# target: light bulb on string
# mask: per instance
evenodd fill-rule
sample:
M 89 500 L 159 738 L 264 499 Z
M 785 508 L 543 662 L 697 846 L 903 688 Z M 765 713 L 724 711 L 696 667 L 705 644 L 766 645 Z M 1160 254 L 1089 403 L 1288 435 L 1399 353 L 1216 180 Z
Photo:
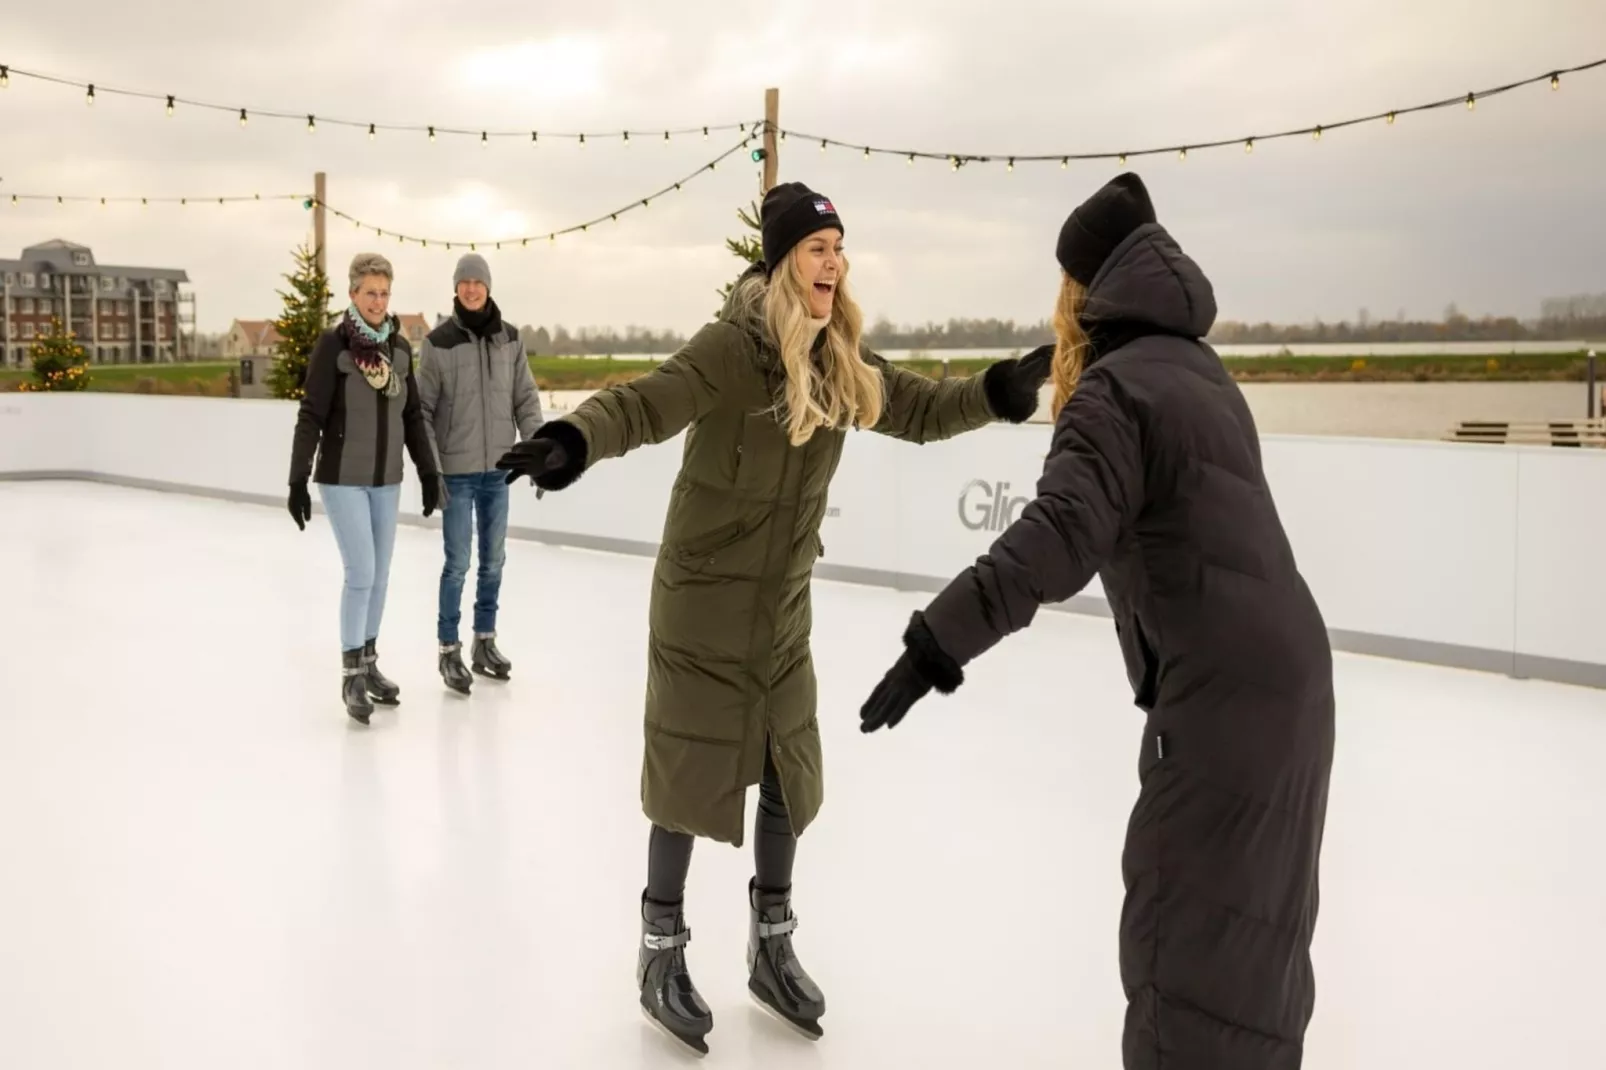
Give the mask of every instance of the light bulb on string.
M 1068 157 L 1062 157 L 1060 166 L 1062 170 L 1068 169 Z
M 628 131 L 623 131 L 622 138 L 625 145 L 628 145 L 630 141 L 630 136 Z
M 432 125 L 428 127 L 428 140 L 433 144 L 436 140 L 435 128 Z
M 1009 158 L 1007 163 L 1006 170 L 1008 173 L 1012 173 L 1014 169 L 1014 157 Z
M 309 134 L 315 133 L 316 129 L 315 122 L 315 117 L 309 113 L 308 117 L 307 130 Z
M 1392 111 L 1386 115 L 1386 121 L 1388 125 L 1394 125 L 1396 120 L 1396 113 Z
M 1557 91 L 1560 87 L 1560 79 L 1559 74 L 1552 74 L 1550 81 L 1550 87 L 1552 91 Z M 5 83 L 4 74 L 4 68 L 0 66 L 0 87 L 3 87 Z
M 9 68 L 5 65 L 0 65 L 0 88 L 9 88 Z
M 375 140 L 376 136 L 376 124 L 370 123 L 368 131 L 368 137 L 371 142 Z
M 482 134 L 481 143 L 483 148 L 488 146 L 488 132 L 482 130 Z
M 1466 106 L 1468 111 L 1472 111 L 1475 110 L 1476 98 L 1474 93 L 1469 92 L 1466 98 Z
M 166 98 L 166 115 L 171 118 L 174 114 L 175 108 L 175 99 L 173 95 L 168 95 Z
M 1179 160 L 1186 161 L 1188 148 L 1184 147 L 1179 150 Z
M 243 128 L 247 126 L 248 122 L 247 110 L 241 107 L 239 115 L 239 125 Z
M 1123 152 L 1120 154 L 1118 159 L 1121 166 L 1125 166 L 1127 163 L 1127 154 Z
M 704 126 L 702 130 L 703 138 L 706 141 L 709 137 L 709 132 L 708 127 Z M 666 140 L 668 139 L 668 135 L 666 131 Z
M 663 139 L 667 144 L 671 139 L 669 131 L 665 130 Z
M 1313 139 L 1318 141 L 1322 138 L 1323 128 L 1319 125 L 1313 129 Z
M 1254 150 L 1254 138 L 1246 139 L 1244 150 L 1246 154 L 1252 154 Z
M 863 158 L 868 161 L 871 155 L 871 151 L 869 147 L 865 146 L 863 153 Z
M 820 151 L 822 154 L 826 152 L 827 146 L 826 140 L 822 139 L 820 143 Z
M 95 93 L 93 83 L 87 86 L 86 101 L 86 105 L 93 105 L 95 101 Z
M 914 165 L 915 159 L 915 155 L 912 153 L 910 153 L 907 160 L 907 165 L 911 167 Z

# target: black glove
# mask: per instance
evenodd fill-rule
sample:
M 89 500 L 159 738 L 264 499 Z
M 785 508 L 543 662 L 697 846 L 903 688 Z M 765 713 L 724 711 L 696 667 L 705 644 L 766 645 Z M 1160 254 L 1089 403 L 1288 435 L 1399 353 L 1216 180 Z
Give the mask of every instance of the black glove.
M 444 508 L 451 498 L 443 477 L 436 475 L 426 475 L 421 477 L 421 486 L 423 506 L 423 516 L 429 518 L 437 508 Z
M 894 728 L 904 717 L 911 707 L 931 690 L 931 685 L 915 667 L 914 659 L 906 649 L 898 660 L 879 683 L 861 709 L 861 731 L 867 734 L 883 727 Z
M 311 521 L 312 514 L 312 506 L 307 480 L 299 480 L 291 483 L 288 500 L 288 507 L 290 514 L 297 524 L 299 530 L 304 530 L 306 523 Z
M 561 443 L 550 437 L 537 437 L 516 443 L 496 464 L 497 469 L 507 471 L 505 482 L 510 485 L 522 477 L 529 477 L 532 482 L 543 473 L 561 468 L 568 463 L 568 455 Z
M 1049 343 L 1036 348 L 1020 358 L 1017 374 L 1035 389 L 1043 384 L 1051 373 L 1053 358 L 1057 348 L 1055 343 Z
M 989 403 L 994 413 L 1011 423 L 1024 423 L 1034 415 L 1038 407 L 1040 388 L 1051 373 L 1055 344 L 1038 347 L 1022 357 L 997 361 L 984 371 L 984 384 Z
M 934 688 L 943 694 L 950 694 L 963 683 L 962 667 L 940 647 L 925 620 L 923 612 L 918 611 L 913 614 L 903 637 L 905 650 L 872 693 L 861 709 L 861 732 L 869 733 L 882 727 L 891 728 L 898 724 L 913 705 Z

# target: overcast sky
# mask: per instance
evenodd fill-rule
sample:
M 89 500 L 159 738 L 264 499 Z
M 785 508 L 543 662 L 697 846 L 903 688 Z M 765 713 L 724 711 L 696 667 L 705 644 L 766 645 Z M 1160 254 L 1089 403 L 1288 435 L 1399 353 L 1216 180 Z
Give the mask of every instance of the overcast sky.
M 229 104 L 386 123 L 558 131 L 680 128 L 761 118 L 765 86 L 780 87 L 782 126 L 861 144 L 982 154 L 1114 151 L 1309 126 L 1483 88 L 1606 56 L 1606 5 L 1597 0 L 1137 0 L 1098 5 L 1051 0 L 865 0 L 834 4 L 619 0 L 355 4 L 290 0 L 261 4 L 80 0 L 7 12 L 0 63 L 77 80 Z M 1223 318 L 1277 321 L 1439 315 L 1452 300 L 1466 312 L 1535 315 L 1543 297 L 1606 289 L 1606 68 L 1479 104 L 1310 138 L 1135 161 L 1164 220 L 1214 280 Z M 242 129 L 233 115 L 103 95 L 89 108 L 81 91 L 13 76 L 0 95 L 0 193 L 179 196 L 309 192 L 316 169 L 329 173 L 328 202 L 384 230 L 459 241 L 539 234 L 605 213 L 685 176 L 739 140 L 739 134 L 597 142 L 504 140 L 388 133 L 258 118 Z M 781 174 L 832 196 L 846 223 L 855 290 L 868 315 L 905 323 L 991 315 L 1033 322 L 1048 315 L 1057 281 L 1053 240 L 1067 212 L 1118 170 L 1114 162 L 965 166 L 829 150 L 792 138 L 781 147 Z M 757 168 L 742 152 L 649 209 L 550 245 L 488 251 L 497 301 L 515 323 L 695 328 L 711 314 L 735 264 L 722 240 L 741 231 L 734 210 L 757 195 Z M 11 205 L 0 202 L 0 257 L 54 236 L 89 244 L 101 262 L 183 268 L 191 274 L 202 331 L 223 330 L 233 318 L 273 317 L 292 248 L 310 234 L 310 215 L 295 202 L 185 207 Z M 446 311 L 457 249 L 407 247 L 331 219 L 329 258 L 338 296 L 351 255 L 376 248 L 396 263 L 395 311 Z

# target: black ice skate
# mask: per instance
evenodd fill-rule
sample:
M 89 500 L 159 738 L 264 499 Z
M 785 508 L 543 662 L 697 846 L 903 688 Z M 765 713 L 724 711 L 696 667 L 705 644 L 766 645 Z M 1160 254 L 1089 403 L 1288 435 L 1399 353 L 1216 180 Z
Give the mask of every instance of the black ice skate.
M 367 690 L 367 666 L 365 662 L 363 649 L 359 647 L 342 652 L 343 671 L 342 696 L 349 716 L 366 726 L 373 709 Z
M 824 1035 L 818 1020 L 825 1012 L 824 995 L 797 959 L 791 941 L 798 920 L 790 908 L 790 892 L 762 892 L 750 881 L 750 933 L 748 946 L 749 988 L 751 994 L 761 1005 L 808 1038 L 817 1039 Z
M 684 948 L 690 938 L 690 931 L 684 927 L 681 904 L 662 904 L 649 899 L 642 893 L 642 945 L 639 951 L 636 975 L 640 992 L 640 1005 L 647 1018 L 671 1037 L 701 1054 L 708 1054 L 708 1046 L 704 1038 L 713 1028 L 712 1014 L 693 984 L 686 965 Z
M 368 694 L 378 703 L 389 706 L 399 705 L 400 687 L 381 673 L 377 666 L 376 640 L 368 640 L 364 647 L 364 662 L 366 666 L 366 686 Z
M 440 644 L 438 667 L 445 683 L 451 690 L 467 695 L 472 691 L 472 678 L 461 657 L 461 643 Z
M 501 654 L 495 643 L 495 633 L 476 634 L 472 652 L 472 665 L 476 673 L 500 680 L 509 680 L 512 663 Z

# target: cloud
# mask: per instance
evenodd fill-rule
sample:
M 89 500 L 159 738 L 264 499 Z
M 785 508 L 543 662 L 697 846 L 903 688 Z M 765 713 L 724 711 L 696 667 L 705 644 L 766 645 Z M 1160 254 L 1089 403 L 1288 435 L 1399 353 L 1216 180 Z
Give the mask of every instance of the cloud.
M 780 87 L 783 125 L 855 143 L 995 154 L 1125 149 L 1295 127 L 1456 93 L 1593 58 L 1588 43 L 1606 40 L 1606 9 L 1595 0 L 1547 0 L 1543 15 L 1497 0 L 1421 0 L 1397 9 L 1379 0 L 1142 0 L 1093 7 L 1046 0 L 877 0 L 825 9 L 719 0 L 542 2 L 481 0 L 470 10 L 399 0 L 381 10 L 310 0 L 281 0 L 268 20 L 255 7 L 175 0 L 154 23 L 145 9 L 98 0 L 32 7 L 7 16 L 5 62 L 102 83 L 321 117 L 314 136 L 299 122 L 184 109 L 167 119 L 160 101 L 104 99 L 86 108 L 81 92 L 14 79 L 0 99 L 8 152 L 0 173 L 0 257 L 50 236 L 84 241 L 106 262 L 184 267 L 193 277 L 202 329 L 272 312 L 291 248 L 309 234 L 310 215 L 294 203 L 147 208 L 7 204 L 6 192 L 177 196 L 310 191 L 314 171 L 327 172 L 330 202 L 375 227 L 459 242 L 542 233 L 608 213 L 693 172 L 736 141 L 735 133 L 590 143 L 465 137 L 337 128 L 330 118 L 516 131 L 659 130 L 757 119 L 766 86 Z M 1165 220 L 1214 277 L 1224 317 L 1337 320 L 1361 307 L 1435 315 L 1452 299 L 1466 310 L 1532 314 L 1545 295 L 1606 288 L 1596 262 L 1606 237 L 1596 178 L 1605 169 L 1604 71 L 1464 108 L 1308 139 L 1132 161 L 1150 184 Z M 972 315 L 1039 320 L 1053 301 L 1052 237 L 1067 212 L 1120 168 L 1114 163 L 948 166 L 818 147 L 792 137 L 780 149 L 781 173 L 829 192 L 847 218 L 856 291 L 867 312 L 909 322 Z M 722 241 L 740 232 L 734 211 L 757 197 L 757 168 L 741 153 L 652 205 L 553 244 L 491 251 L 500 299 L 520 322 L 697 328 L 735 265 Z M 444 311 L 458 248 L 404 246 L 331 219 L 329 261 L 337 276 L 354 253 L 376 247 L 396 263 L 398 308 Z

